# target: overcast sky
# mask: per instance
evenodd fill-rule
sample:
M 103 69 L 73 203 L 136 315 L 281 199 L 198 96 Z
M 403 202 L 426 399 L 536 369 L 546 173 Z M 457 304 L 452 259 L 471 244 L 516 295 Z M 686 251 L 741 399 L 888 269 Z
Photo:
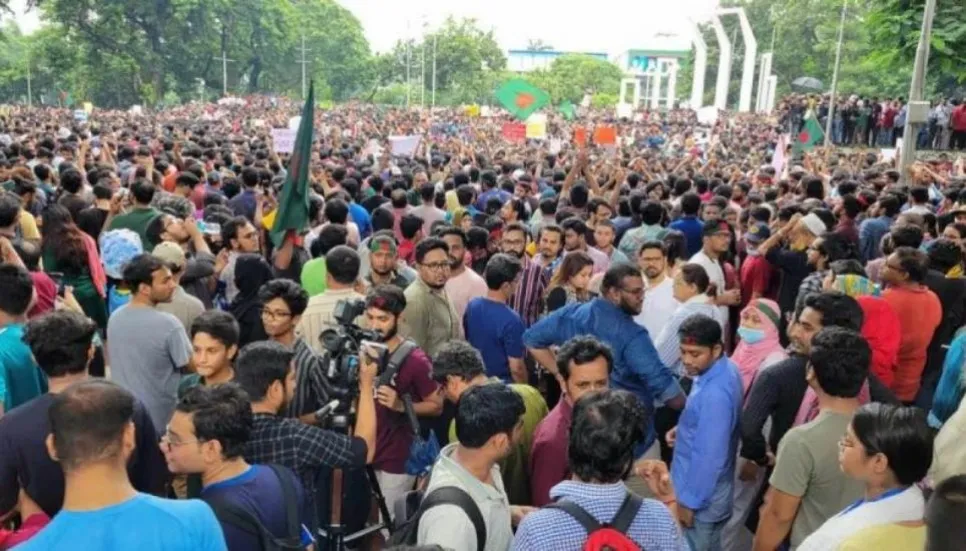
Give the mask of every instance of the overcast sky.
M 560 0 L 392 0 L 336 0 L 342 5 L 352 11 L 361 22 L 371 46 L 376 52 L 389 50 L 397 40 L 421 33 L 424 20 L 432 27 L 441 23 L 447 15 L 476 18 L 484 29 L 494 29 L 498 41 L 504 49 L 524 48 L 529 39 L 540 39 L 559 50 L 576 51 L 595 51 L 616 54 L 628 49 L 652 46 L 652 36 L 658 33 L 673 33 L 688 38 L 689 18 L 704 19 L 719 0 L 594 0 L 590 2 L 564 2 Z M 36 11 L 24 13 L 25 0 L 12 0 L 11 4 L 17 13 L 15 17 L 26 33 L 36 29 L 39 23 Z

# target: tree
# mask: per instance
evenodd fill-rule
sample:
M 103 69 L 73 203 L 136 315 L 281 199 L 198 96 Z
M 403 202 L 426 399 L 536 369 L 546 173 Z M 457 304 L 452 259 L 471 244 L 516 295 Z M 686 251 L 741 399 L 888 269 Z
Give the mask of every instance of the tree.
M 554 59 L 549 69 L 535 71 L 527 75 L 527 79 L 550 94 L 553 102 L 558 103 L 565 101 L 580 102 L 585 93 L 618 94 L 620 83 L 623 73 L 616 64 L 587 55 L 579 54 L 567 54 Z
M 554 47 L 540 39 L 530 39 L 527 41 L 527 45 L 526 49 L 530 51 L 553 51 Z

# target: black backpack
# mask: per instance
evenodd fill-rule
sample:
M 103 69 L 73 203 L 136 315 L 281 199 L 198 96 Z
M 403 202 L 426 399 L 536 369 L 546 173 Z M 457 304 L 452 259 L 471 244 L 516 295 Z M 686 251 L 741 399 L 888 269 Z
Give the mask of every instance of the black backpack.
M 400 522 L 399 526 L 391 535 L 387 543 L 391 546 L 398 545 L 417 545 L 419 523 L 423 514 L 428 510 L 434 507 L 445 504 L 456 505 L 466 513 L 473 525 L 476 533 L 477 551 L 483 551 L 486 543 L 486 526 L 480 509 L 471 497 L 463 490 L 454 486 L 444 486 L 435 489 L 425 496 L 417 490 L 406 495 L 407 505 L 414 505 L 418 503 L 414 513 L 407 515 L 405 520 Z
M 219 522 L 231 525 L 249 534 L 256 536 L 261 541 L 261 551 L 276 551 L 305 550 L 301 540 L 301 525 L 297 500 L 297 493 L 290 474 L 286 468 L 273 465 L 266 465 L 272 470 L 279 481 L 286 510 L 287 532 L 285 538 L 276 538 L 257 517 L 247 510 L 232 503 L 216 500 L 208 503 L 212 508 Z

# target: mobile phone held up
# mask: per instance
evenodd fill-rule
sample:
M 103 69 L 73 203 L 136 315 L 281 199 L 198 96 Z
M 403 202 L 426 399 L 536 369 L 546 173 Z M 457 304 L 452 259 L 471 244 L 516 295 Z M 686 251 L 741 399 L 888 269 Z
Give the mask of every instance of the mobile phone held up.
M 48 275 L 57 287 L 57 295 L 60 297 L 64 297 L 65 289 L 64 274 L 60 272 L 49 272 Z

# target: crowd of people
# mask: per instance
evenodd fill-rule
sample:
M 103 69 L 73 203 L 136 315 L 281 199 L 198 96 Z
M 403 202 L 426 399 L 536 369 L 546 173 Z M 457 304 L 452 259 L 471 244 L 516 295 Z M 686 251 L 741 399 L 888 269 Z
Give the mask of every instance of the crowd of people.
M 270 138 L 301 106 L 282 98 L 252 97 L 230 105 L 194 104 L 157 112 L 96 111 L 82 124 L 67 110 L 10 107 L 0 124 L 0 548 L 27 551 L 61 549 L 338 549 L 344 536 L 377 522 L 383 528 L 345 545 L 367 549 L 540 550 L 953 550 L 966 541 L 966 407 L 963 403 L 966 321 L 966 162 L 953 154 L 915 163 L 904 175 L 878 150 L 775 150 L 790 120 L 815 107 L 791 97 L 782 116 L 721 114 L 714 124 L 700 124 L 692 111 L 636 112 L 631 119 L 586 109 L 573 121 L 551 114 L 545 140 L 508 141 L 500 132 L 507 115 L 483 117 L 456 108 L 425 111 L 350 104 L 316 112 L 309 174 L 298 175 Z M 295 207 L 297 176 L 308 177 L 306 224 L 300 231 L 274 232 L 275 220 Z M 895 128 L 855 122 L 844 109 L 840 143 L 864 142 Z M 366 336 L 351 359 L 341 340 L 351 317 Z M 615 129 L 617 144 L 596 144 L 574 137 L 605 125 Z M 389 135 L 421 138 L 412 154 L 393 155 Z M 956 109 L 930 140 L 959 140 Z M 842 100 L 863 114 L 878 101 Z

